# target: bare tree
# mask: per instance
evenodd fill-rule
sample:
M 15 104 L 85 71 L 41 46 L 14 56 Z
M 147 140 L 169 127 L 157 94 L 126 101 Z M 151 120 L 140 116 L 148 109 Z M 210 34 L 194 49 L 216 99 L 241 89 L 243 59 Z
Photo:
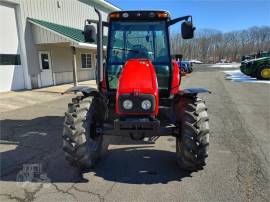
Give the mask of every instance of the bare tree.
M 185 40 L 182 39 L 180 33 L 172 33 L 172 52 L 175 54 L 182 54 L 185 59 L 198 59 L 205 62 L 217 62 L 223 59 L 230 61 L 240 61 L 241 56 L 256 53 L 259 51 L 270 51 L 270 26 L 263 26 L 261 27 L 252 27 L 248 29 L 239 31 L 235 31 L 224 33 L 217 30 L 211 29 L 205 29 L 197 31 L 194 38 L 195 39 Z

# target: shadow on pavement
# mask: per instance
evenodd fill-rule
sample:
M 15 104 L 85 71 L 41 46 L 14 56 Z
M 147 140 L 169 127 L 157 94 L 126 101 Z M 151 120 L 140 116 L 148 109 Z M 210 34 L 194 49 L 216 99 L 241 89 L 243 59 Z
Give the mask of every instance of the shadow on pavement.
M 46 174 L 48 179 L 52 182 L 74 182 L 80 180 L 80 175 L 78 170 L 71 167 L 66 163 L 62 149 L 62 140 L 61 138 L 63 121 L 63 117 L 57 116 L 48 116 L 44 117 L 40 117 L 29 120 L 12 120 L 6 119 L 1 122 L 1 181 L 16 181 L 19 174 L 24 172 L 25 178 L 20 180 L 26 181 L 27 180 L 32 181 L 39 180 L 38 174 Z M 32 175 L 34 169 L 35 175 L 35 180 Z M 29 176 L 27 178 L 27 172 Z
M 94 172 L 95 176 L 101 177 L 105 180 L 118 182 L 130 184 L 155 184 L 160 183 L 165 184 L 171 181 L 181 181 L 185 177 L 191 177 L 190 172 L 182 171 L 179 169 L 176 163 L 176 157 L 175 152 L 166 151 L 162 150 L 158 150 L 152 146 L 143 146 L 141 147 L 134 147 L 115 149 L 110 150 L 107 158 L 102 161 L 96 166 L 92 172 Z
M 80 170 L 69 166 L 65 159 L 62 149 L 62 138 L 61 140 L 63 117 L 58 116 L 48 116 L 36 118 L 31 120 L 2 120 L 0 130 L 1 135 L 0 144 L 0 152 L 1 163 L 0 167 L 1 181 L 24 181 L 39 182 L 45 179 L 52 183 L 59 182 L 91 182 L 91 179 L 84 178 Z M 127 138 L 121 138 L 117 137 L 112 143 L 118 145 L 136 145 L 132 147 L 112 149 L 102 158 L 94 169 L 90 171 L 97 176 L 101 177 L 105 180 L 134 184 L 143 184 L 166 183 L 170 181 L 178 181 L 185 177 L 190 176 L 189 174 L 178 169 L 175 160 L 175 152 L 156 150 L 153 146 L 149 146 L 155 142 L 134 141 Z M 136 147 L 139 143 L 142 147 Z

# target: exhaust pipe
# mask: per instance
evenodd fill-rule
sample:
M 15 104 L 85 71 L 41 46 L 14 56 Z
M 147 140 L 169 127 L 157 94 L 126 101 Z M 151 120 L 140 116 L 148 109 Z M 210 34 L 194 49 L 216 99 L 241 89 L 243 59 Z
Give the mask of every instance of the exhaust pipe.
M 96 82 L 99 92 L 101 89 L 101 82 L 103 79 L 103 31 L 102 20 L 102 16 L 99 10 L 95 7 L 94 8 L 95 11 L 98 15 L 97 32 L 97 65 Z

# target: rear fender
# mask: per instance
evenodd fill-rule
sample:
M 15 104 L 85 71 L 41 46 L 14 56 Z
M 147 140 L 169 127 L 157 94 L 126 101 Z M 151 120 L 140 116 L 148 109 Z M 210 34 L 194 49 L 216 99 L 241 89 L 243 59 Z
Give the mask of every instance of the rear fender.
M 97 89 L 87 86 L 76 86 L 68 89 L 63 93 L 61 94 L 65 94 L 68 93 L 73 92 L 75 93 L 80 92 L 85 96 L 97 96 L 101 95 Z

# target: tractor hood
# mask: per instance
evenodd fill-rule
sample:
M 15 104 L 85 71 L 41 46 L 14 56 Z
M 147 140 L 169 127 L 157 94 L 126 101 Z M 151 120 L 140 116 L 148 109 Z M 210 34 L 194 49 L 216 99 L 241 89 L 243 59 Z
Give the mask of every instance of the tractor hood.
M 150 60 L 144 59 L 132 59 L 127 61 L 124 67 L 120 76 L 117 90 L 116 99 L 116 112 L 120 115 L 128 115 L 126 114 L 132 115 L 145 114 L 158 115 L 158 104 L 159 100 L 158 95 L 158 86 L 157 79 L 154 67 Z M 129 110 L 123 108 L 123 104 L 124 100 L 132 100 L 134 106 Z M 142 102 L 148 99 L 151 103 L 151 108 L 147 110 L 143 110 L 141 106 Z
M 144 59 L 130 59 L 132 60 L 128 60 L 124 67 L 120 76 L 118 86 L 118 90 L 117 90 L 119 94 L 128 93 L 132 93 L 134 92 L 148 94 L 157 94 L 158 90 L 157 79 L 155 71 L 151 61 Z

